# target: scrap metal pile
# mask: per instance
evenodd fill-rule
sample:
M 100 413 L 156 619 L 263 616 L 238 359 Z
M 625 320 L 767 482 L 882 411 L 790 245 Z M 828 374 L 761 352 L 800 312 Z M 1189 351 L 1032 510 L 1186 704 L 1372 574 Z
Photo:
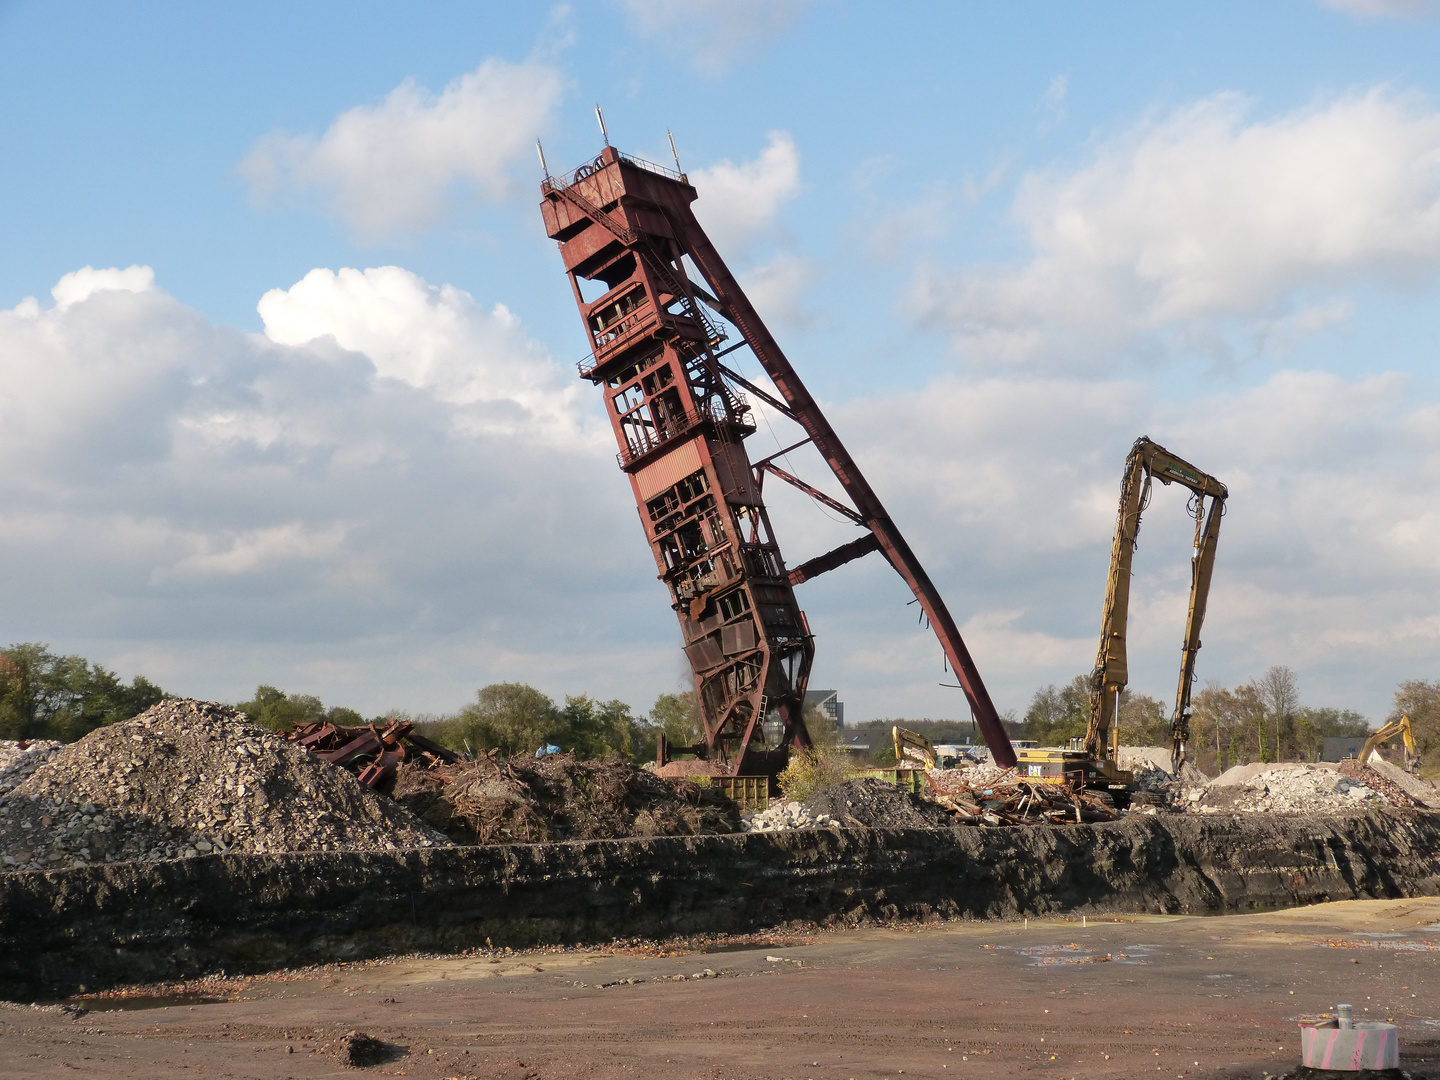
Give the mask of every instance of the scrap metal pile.
M 999 771 L 974 769 L 970 770 L 926 770 L 930 798 L 956 815 L 956 824 L 987 825 L 1054 825 L 1099 822 L 1116 820 L 1119 814 L 1109 796 L 1072 785 L 1032 781 L 1019 777 L 1015 769 Z
M 320 759 L 348 770 L 368 787 L 381 788 L 394 778 L 400 765 L 408 763 L 427 769 L 460 761 L 459 755 L 414 732 L 414 723 L 394 719 L 380 729 L 376 725 L 346 726 L 325 722 L 295 725 L 283 738 L 310 751 Z

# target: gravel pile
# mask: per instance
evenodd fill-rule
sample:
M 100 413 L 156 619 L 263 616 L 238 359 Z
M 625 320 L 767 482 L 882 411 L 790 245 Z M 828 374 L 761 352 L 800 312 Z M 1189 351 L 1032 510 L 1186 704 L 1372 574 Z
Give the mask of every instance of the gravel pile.
M 0 795 L 6 794 L 30 776 L 39 765 L 61 750 L 63 743 L 50 740 L 10 741 L 0 740 Z
M 171 698 L 131 720 L 97 730 L 52 756 L 0 801 L 0 870 L 20 870 L 138 859 L 155 860 L 229 851 L 262 852 L 415 847 L 448 842 L 401 806 L 361 786 L 354 777 L 289 744 L 229 706 Z
M 783 801 L 771 805 L 767 809 L 742 816 L 741 830 L 747 832 L 761 832 L 828 827 L 838 825 L 837 821 L 826 813 L 814 813 L 803 802 Z
M 874 778 L 858 778 L 845 781 L 818 792 L 805 801 L 805 807 L 818 818 L 823 814 L 843 826 L 886 828 L 949 828 L 955 825 L 955 816 L 933 801 L 920 798 L 885 781 Z

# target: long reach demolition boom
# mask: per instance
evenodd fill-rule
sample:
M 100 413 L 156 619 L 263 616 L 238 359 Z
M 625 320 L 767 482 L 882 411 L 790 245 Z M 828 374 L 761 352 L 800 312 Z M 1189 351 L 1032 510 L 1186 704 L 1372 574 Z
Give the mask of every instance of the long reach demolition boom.
M 878 549 L 909 586 L 942 646 L 997 764 L 1014 766 L 1016 754 L 953 619 L 928 575 L 697 221 L 691 208 L 698 192 L 682 174 L 618 152 L 607 144 L 600 156 L 564 177 L 545 175 L 541 207 L 548 235 L 557 242 L 593 352 L 579 363 L 580 375 L 603 389 L 620 451 L 619 464 L 628 476 L 659 573 L 670 591 L 693 674 L 705 729 L 704 742 L 687 749 L 729 775 L 774 773 L 793 747 L 810 743 L 802 715 L 814 641 L 794 594 L 794 586 Z M 791 569 L 783 564 L 761 496 L 766 474 L 793 485 L 865 529 L 865 535 Z M 743 443 L 756 428 L 742 388 L 799 425 L 806 436 L 793 446 L 752 464 Z M 774 460 L 808 442 L 821 454 L 850 501 L 849 507 L 780 468 Z M 720 362 L 725 355 L 746 345 L 775 387 L 772 395 Z M 780 721 L 779 745 L 765 750 L 765 720 Z M 604 294 L 588 300 L 581 282 L 600 282 Z M 721 349 L 732 328 L 740 341 Z M 688 277 L 686 258 L 704 282 Z
M 1085 740 L 1085 752 L 1096 761 L 1114 761 L 1118 748 L 1118 728 L 1115 723 L 1119 696 L 1128 682 L 1126 637 L 1132 562 L 1142 514 L 1149 503 L 1152 477 L 1165 484 L 1180 483 L 1194 493 L 1190 503 L 1195 522 L 1190 599 L 1175 705 L 1171 722 L 1172 760 L 1176 772 L 1185 759 L 1190 735 L 1191 689 L 1195 676 L 1195 663 L 1213 570 L 1219 530 L 1228 493 L 1226 486 L 1143 436 L 1135 441 L 1125 463 L 1096 663 L 1091 676 L 1091 713 Z

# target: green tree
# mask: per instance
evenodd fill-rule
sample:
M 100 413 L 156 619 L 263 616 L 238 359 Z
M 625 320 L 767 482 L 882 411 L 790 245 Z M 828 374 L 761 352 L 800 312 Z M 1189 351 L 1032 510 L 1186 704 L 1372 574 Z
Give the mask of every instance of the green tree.
M 1413 680 L 1402 683 L 1395 693 L 1395 705 L 1386 720 L 1398 720 L 1402 714 L 1410 716 L 1420 758 L 1422 775 L 1433 776 L 1440 772 L 1440 681 Z
M 1090 690 L 1088 676 L 1078 675 L 1068 684 L 1058 689 L 1053 683 L 1036 690 L 1022 723 L 1022 738 L 1035 740 L 1039 745 L 1064 746 L 1070 739 L 1083 737 L 1089 722 L 1090 708 Z
M 276 731 L 287 731 L 294 725 L 318 722 L 327 719 L 325 708 L 319 697 L 303 694 L 287 694 L 274 686 L 262 684 L 256 688 L 255 697 L 250 701 L 241 703 L 236 706 L 258 724 Z M 359 714 L 351 710 L 344 710 L 359 721 Z
M 678 746 L 696 745 L 703 738 L 703 725 L 696 695 L 692 689 L 678 694 L 660 694 L 649 714 L 650 725 L 663 733 L 670 744 Z
M 41 643 L 12 644 L 0 654 L 0 737 L 12 739 L 48 738 L 71 742 L 99 727 L 133 717 L 165 697 L 163 690 L 142 676 L 136 676 L 128 687 L 113 673 L 78 656 L 57 656 Z
M 633 762 L 641 747 L 640 724 L 632 714 L 629 706 L 620 700 L 597 702 L 587 696 L 567 696 L 565 706 L 560 712 L 560 724 L 553 736 L 563 748 L 572 751 L 580 758 L 593 760 L 617 758 Z
M 490 684 L 478 691 L 476 702 L 466 707 L 454 720 L 453 736 L 473 750 L 498 749 L 502 754 L 532 753 L 541 746 L 554 741 L 554 737 L 562 727 L 562 716 L 550 698 L 531 686 L 518 683 Z

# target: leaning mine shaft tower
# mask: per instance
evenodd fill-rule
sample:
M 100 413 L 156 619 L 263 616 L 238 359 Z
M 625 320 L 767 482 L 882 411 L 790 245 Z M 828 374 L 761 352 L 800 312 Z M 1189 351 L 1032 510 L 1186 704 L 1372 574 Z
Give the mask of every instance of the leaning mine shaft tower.
M 692 749 L 717 772 L 753 775 L 778 771 L 791 747 L 809 745 L 802 709 L 813 656 L 813 639 L 793 586 L 873 551 L 880 551 L 907 582 L 933 627 L 998 765 L 1016 763 L 1008 738 L 952 618 L 927 575 L 701 228 L 690 209 L 698 194 L 686 176 L 617 152 L 608 144 L 598 158 L 565 177 L 545 177 L 541 210 L 549 237 L 556 239 L 593 352 L 579 364 L 580 375 L 602 389 L 619 447 L 618 464 L 629 477 L 643 527 L 680 624 L 705 727 L 704 742 Z M 789 570 L 781 557 L 761 495 L 766 473 L 791 483 L 868 531 L 865 536 Z M 807 436 L 794 446 L 753 464 L 743 444 L 755 426 L 740 387 L 799 424 Z M 853 503 L 853 510 L 779 468 L 773 460 L 806 443 L 814 444 Z M 775 385 L 778 398 L 745 380 L 720 361 L 727 353 L 747 346 Z M 780 722 L 779 744 L 766 749 L 763 732 L 767 718 Z M 580 281 L 600 282 L 604 294 L 587 302 Z M 684 256 L 698 269 L 704 285 L 688 277 Z M 733 329 L 740 340 L 722 348 Z

